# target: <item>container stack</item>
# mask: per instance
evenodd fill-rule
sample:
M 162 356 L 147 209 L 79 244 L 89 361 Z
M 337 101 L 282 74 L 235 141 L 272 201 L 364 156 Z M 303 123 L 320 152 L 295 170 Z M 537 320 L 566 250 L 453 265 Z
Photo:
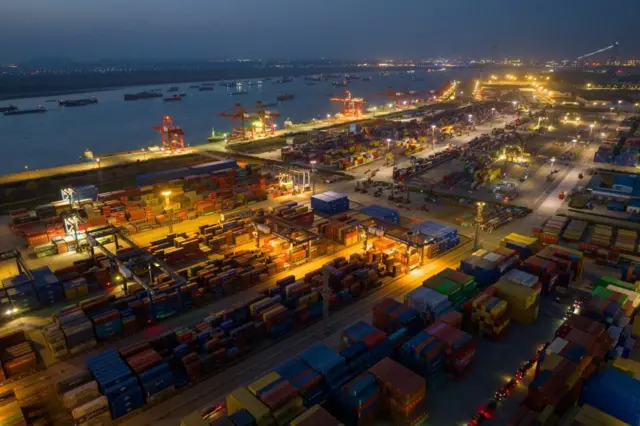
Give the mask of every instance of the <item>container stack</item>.
M 23 330 L 17 330 L 6 335 L 0 338 L 0 355 L 1 359 L 0 368 L 0 379 L 4 380 L 8 378 L 13 378 L 21 376 L 27 373 L 35 371 L 38 362 L 30 341 Z
M 423 317 L 423 312 L 407 306 L 387 297 L 373 307 L 373 324 L 376 328 L 381 330 L 388 334 L 394 333 L 402 328 L 406 328 L 411 336 L 425 327 L 425 320 Z
M 302 398 L 305 406 L 309 407 L 322 400 L 326 395 L 326 388 L 323 382 L 322 376 L 302 361 L 296 358 L 292 358 L 275 368 L 275 372 L 288 381 L 297 391 Z
M 500 246 L 503 247 L 515 250 L 520 260 L 525 260 L 532 255 L 538 253 L 540 246 L 538 238 L 526 236 L 515 233 L 511 233 L 501 240 Z
M 590 405 L 586 404 L 584 405 L 574 407 L 566 416 L 566 420 L 570 422 L 570 424 L 589 425 L 624 426 L 630 424 L 620 420 L 615 417 L 604 412 Z
M 505 277 L 508 280 L 520 283 L 529 287 L 532 285 L 531 282 L 538 282 L 542 285 L 542 294 L 548 294 L 553 291 L 561 273 L 570 274 L 570 262 L 565 260 L 561 260 L 564 264 L 560 264 L 563 269 L 557 268 L 556 262 L 537 256 L 532 256 L 525 261 L 521 267 L 522 271 L 513 271 Z
M 250 384 L 247 388 L 251 394 L 259 399 L 270 411 L 277 425 L 286 425 L 297 416 L 303 412 L 304 408 L 302 399 L 298 394 L 295 388 L 285 379 L 275 372 L 271 372 L 261 378 Z
M 613 227 L 604 225 L 597 224 L 594 229 L 592 234 L 590 243 L 602 247 L 608 248 L 612 245 L 613 231 Z
M 510 322 L 507 306 L 505 301 L 485 293 L 480 293 L 465 305 L 465 312 L 471 324 L 471 328 L 479 334 L 487 337 L 491 339 L 499 339 L 506 331 Z
M 380 389 L 375 377 L 370 372 L 364 372 L 345 384 L 332 395 L 332 403 L 336 408 L 336 412 L 340 413 L 339 417 L 345 421 L 348 425 L 369 425 L 374 424 L 377 416 L 380 403 Z
M 38 298 L 42 306 L 48 306 L 64 300 L 65 298 L 60 282 L 58 279 L 48 266 L 34 269 L 30 270 L 34 278 L 34 282 Z
M 568 222 L 568 218 L 561 216 L 556 215 L 548 219 L 542 228 L 539 236 L 540 240 L 543 245 L 558 244 L 560 235 L 563 231 Z M 537 236 L 535 230 L 533 236 Z
M 84 352 L 89 350 L 97 345 L 92 323 L 85 313 L 78 307 L 73 307 L 68 309 L 64 309 L 54 316 L 54 320 L 64 334 L 68 351 L 72 355 Z
M 331 191 L 328 191 L 323 193 L 315 195 L 311 197 L 311 208 L 315 211 L 329 215 L 332 215 L 345 212 L 345 211 L 349 210 L 349 201 L 348 196 Z
M 446 346 L 445 369 L 454 376 L 459 376 L 466 372 L 472 361 L 475 356 L 476 346 L 472 336 L 465 332 L 442 322 L 438 322 L 425 330 L 426 333 L 439 339 Z
M 454 270 L 450 268 L 448 268 L 438 274 L 440 276 L 457 283 L 461 286 L 461 291 L 463 296 L 465 300 L 469 300 L 472 297 L 476 295 L 478 291 L 477 284 L 473 276 L 463 273 L 463 272 Z
M 442 316 L 454 310 L 453 305 L 446 296 L 438 292 L 427 287 L 418 287 L 413 290 L 405 294 L 405 303 L 409 306 L 420 312 L 427 323 L 431 323 Z
M 384 332 L 363 321 L 359 321 L 343 330 L 341 336 L 341 356 L 345 359 L 350 370 L 354 374 L 359 374 L 375 363 L 386 357 L 390 356 L 393 349 Z
M 400 215 L 397 210 L 382 206 L 373 204 L 361 209 L 358 211 L 366 215 L 395 224 L 400 224 Z
M 242 423 L 243 425 L 253 425 L 276 426 L 276 422 L 267 406 L 245 388 L 239 388 L 226 396 L 226 400 L 227 412 L 230 419 L 234 416 L 241 416 L 245 419 Z M 246 415 L 248 413 L 250 417 Z
M 33 311 L 40 308 L 40 304 L 34 283 L 26 274 L 21 274 L 2 280 L 2 287 L 6 295 L 11 302 L 12 307 L 21 313 Z
M 93 324 L 95 335 L 98 340 L 104 340 L 122 333 L 123 330 L 122 319 L 118 310 L 108 306 L 106 306 L 89 312 L 89 316 Z
M 585 393 L 591 383 L 590 378 L 602 363 L 613 345 L 605 326 L 601 323 L 581 316 L 571 316 L 556 332 L 556 337 L 545 349 L 540 355 L 536 368 L 535 378 L 529 387 L 528 395 L 524 402 L 524 406 L 539 413 L 547 413 L 547 417 L 554 413 L 562 415 L 571 410 L 580 399 L 582 403 L 592 404 Z
M 402 345 L 398 353 L 398 358 L 402 364 L 425 378 L 429 389 L 434 389 L 439 387 L 446 379 L 445 370 L 445 361 L 446 345 L 436 337 L 424 331 L 422 331 Z
M 637 245 L 638 235 L 636 231 L 618 228 L 616 234 L 615 240 L 612 248 L 620 252 L 630 254 L 634 254 Z
M 368 370 L 375 377 L 380 389 L 381 397 L 381 411 L 397 424 L 416 424 L 424 421 L 428 415 L 427 409 L 425 405 L 426 387 L 425 379 L 398 363 L 387 357 Z
M 559 280 L 565 280 L 567 284 L 572 281 L 580 280 L 582 277 L 584 265 L 584 256 L 582 252 L 565 247 L 553 245 L 545 247 L 545 249 L 538 253 L 538 256 L 552 261 L 556 263 L 556 267 L 562 271 L 562 274 L 559 278 Z M 568 272 L 563 265 L 567 265 L 566 261 L 568 261 Z
M 588 226 L 588 223 L 583 221 L 573 219 L 569 222 L 567 226 L 562 235 L 562 238 L 567 241 L 574 242 L 579 242 L 582 238 Z
M 412 230 L 417 231 L 427 239 L 433 241 L 433 244 L 427 245 L 427 258 L 432 258 L 457 246 L 460 242 L 460 238 L 457 231 L 457 228 L 444 225 L 430 221 L 425 221 L 411 226 Z
M 505 256 L 496 252 L 490 252 L 486 250 L 479 250 L 475 252 L 470 256 L 461 261 L 461 271 L 474 277 L 477 283 L 480 288 L 485 288 L 498 280 L 502 274 L 515 265 L 518 261 L 514 250 L 510 250 L 503 249 L 500 251 L 508 255 Z
M 87 361 L 88 367 L 98 384 L 101 392 L 107 399 L 112 418 L 116 419 L 144 405 L 145 399 L 141 388 L 136 378 L 131 370 L 125 363 L 115 350 L 107 350 L 97 355 L 89 357 Z
M 496 292 L 496 296 L 507 302 L 509 317 L 513 320 L 520 323 L 527 324 L 533 323 L 537 319 L 539 311 L 539 298 L 542 286 L 537 281 L 537 277 L 528 274 L 522 273 L 510 277 L 510 279 L 503 279 L 494 285 Z
M 640 285 L 634 284 L 624 281 L 608 276 L 601 276 L 598 281 L 594 282 L 594 286 L 607 287 L 611 285 L 632 291 L 640 291 Z
M 347 380 L 350 376 L 345 360 L 339 355 L 323 344 L 318 344 L 300 354 L 300 359 L 306 363 L 310 367 L 317 372 L 322 375 L 328 387 L 332 390 L 337 388 Z
M 314 405 L 291 422 L 291 426 L 343 426 L 343 423 L 340 422 L 327 411 L 319 405 Z

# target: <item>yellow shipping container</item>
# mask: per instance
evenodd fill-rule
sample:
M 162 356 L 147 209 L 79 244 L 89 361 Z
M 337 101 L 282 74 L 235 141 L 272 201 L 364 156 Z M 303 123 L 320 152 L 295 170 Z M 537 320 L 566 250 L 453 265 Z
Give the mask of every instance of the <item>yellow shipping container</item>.
M 628 426 L 628 423 L 626 423 L 589 405 L 583 405 L 574 420 L 579 422 L 587 426 Z
M 631 359 L 617 358 L 613 363 L 613 367 L 620 371 L 628 374 L 639 380 L 640 376 L 640 363 Z
M 632 330 L 632 335 L 635 337 L 640 337 L 640 315 L 636 315 L 633 321 Z
M 270 410 L 245 388 L 239 388 L 227 395 L 226 400 L 228 414 L 231 415 L 242 409 L 246 409 L 256 420 L 256 424 L 259 426 L 264 426 L 275 425 L 275 421 L 271 414 Z
M 495 284 L 498 297 L 506 301 L 509 309 L 513 308 L 517 308 L 524 311 L 528 309 L 536 303 L 537 298 L 540 293 L 540 289 L 536 289 L 525 287 L 519 284 L 501 280 Z
M 523 324 L 530 324 L 536 321 L 538 317 L 539 311 L 539 305 L 534 305 L 526 310 L 522 310 L 517 308 L 509 308 L 509 314 L 512 319 L 517 322 Z
M 257 396 L 260 390 L 277 381 L 282 377 L 276 372 L 270 372 L 259 379 L 250 384 L 247 388 L 252 394 Z

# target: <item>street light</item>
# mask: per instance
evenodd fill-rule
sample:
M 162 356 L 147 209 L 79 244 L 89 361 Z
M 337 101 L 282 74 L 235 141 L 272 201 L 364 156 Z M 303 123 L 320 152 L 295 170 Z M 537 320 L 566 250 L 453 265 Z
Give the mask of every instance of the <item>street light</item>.
M 96 162 L 99 169 L 100 167 L 100 158 L 96 158 Z
M 554 158 L 553 156 L 550 160 L 551 170 L 553 173 L 553 167 L 556 160 L 555 156 Z
M 477 214 L 475 220 L 476 229 L 474 241 L 474 250 L 478 250 L 479 248 L 479 233 L 480 227 L 483 221 L 483 210 L 486 203 L 482 201 L 478 201 L 476 204 L 477 208 Z
M 473 115 L 471 114 L 468 115 L 469 122 L 472 122 Z
M 169 216 L 169 234 L 173 234 L 173 209 L 170 208 L 170 200 L 171 192 L 170 190 L 166 190 L 161 193 L 165 198 L 165 210 L 168 210 Z
M 312 160 L 310 161 L 311 167 L 311 179 L 312 191 L 312 195 L 315 195 L 315 181 L 314 177 L 315 171 L 315 167 L 317 163 L 317 161 L 316 160 Z
M 372 107 L 372 109 L 374 113 L 374 117 L 376 116 L 377 108 L 377 106 L 373 106 L 375 107 Z
M 592 135 L 592 131 L 595 125 L 593 123 L 589 125 L 590 130 L 589 133 L 589 134 L 590 139 Z

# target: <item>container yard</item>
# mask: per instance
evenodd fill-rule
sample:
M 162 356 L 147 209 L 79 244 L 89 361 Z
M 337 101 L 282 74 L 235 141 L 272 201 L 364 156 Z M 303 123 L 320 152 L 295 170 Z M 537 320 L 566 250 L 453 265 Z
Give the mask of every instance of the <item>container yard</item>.
M 6 418 L 17 424 L 178 424 L 186 426 L 284 424 L 555 424 L 568 420 L 634 424 L 634 414 L 613 389 L 620 383 L 632 390 L 636 382 L 625 382 L 612 371 L 634 372 L 635 326 L 640 268 L 634 200 L 635 175 L 628 170 L 573 170 L 590 162 L 593 127 L 572 124 L 586 119 L 503 102 L 473 104 L 455 109 L 411 112 L 384 120 L 364 121 L 292 138 L 281 151 L 235 158 L 137 174 L 134 187 L 100 189 L 102 185 L 79 185 L 60 189 L 60 200 L 11 212 L 8 238 L 25 244 L 1 253 L 0 313 L 7 324 L 0 336 L 2 387 L 10 395 Z M 349 98 L 350 114 L 359 115 L 359 98 Z M 588 208 L 574 209 L 570 203 L 588 196 Z M 621 222 L 601 220 L 601 211 Z M 506 127 L 493 127 L 498 118 Z
M 306 367 L 322 377 L 312 381 L 319 384 L 313 398 L 305 390 L 298 393 L 304 407 L 311 412 L 302 414 L 303 419 L 319 411 L 325 416 L 325 411 L 344 424 L 359 424 L 375 416 L 395 424 L 416 424 L 418 417 L 430 422 L 428 411 L 439 400 L 438 389 L 446 389 L 450 392 L 474 374 L 474 362 L 480 350 L 490 350 L 491 346 L 509 337 L 512 328 L 523 331 L 541 321 L 546 323 L 547 338 L 552 336 L 553 330 L 550 326 L 558 321 L 539 320 L 540 306 L 549 304 L 549 298 L 560 284 L 559 271 L 569 267 L 581 271 L 582 258 L 571 251 L 559 247 L 552 252 L 542 246 L 537 239 L 513 234 L 503 240 L 503 247 L 493 252 L 482 250 L 474 253 L 472 258 L 463 259 L 460 264 L 461 270 L 447 269 L 430 278 L 398 300 L 385 299 L 372 306 L 371 322 L 359 321 L 342 330 L 336 340 L 330 339 L 327 344 L 315 346 L 287 361 L 282 365 L 301 364 L 299 378 Z M 395 391 L 383 391 L 388 384 L 379 376 L 390 369 L 398 369 L 392 376 L 403 377 L 402 384 L 416 383 L 411 407 L 402 408 L 398 399 L 389 407 L 386 398 Z M 243 387 L 226 396 L 226 415 L 230 418 L 240 410 L 236 405 L 229 411 L 230 398 Z M 268 420 L 268 407 L 260 412 L 262 421 L 279 423 L 274 412 Z M 183 420 L 184 425 L 199 424 L 202 419 L 195 414 Z M 352 405 L 344 394 L 351 389 L 350 398 L 361 396 L 357 405 Z M 257 394 L 257 401 L 242 407 L 248 411 L 257 403 L 266 404 Z M 577 279 L 575 272 L 562 277 L 570 281 Z M 224 408 L 220 408 L 217 416 L 222 422 Z M 609 297 L 610 293 L 599 290 L 601 296 Z M 528 347 L 533 348 L 537 342 L 529 341 Z M 317 359 L 323 359 L 327 362 L 319 365 Z M 277 373 L 284 367 L 274 367 Z M 225 407 L 225 402 L 220 402 L 218 407 Z

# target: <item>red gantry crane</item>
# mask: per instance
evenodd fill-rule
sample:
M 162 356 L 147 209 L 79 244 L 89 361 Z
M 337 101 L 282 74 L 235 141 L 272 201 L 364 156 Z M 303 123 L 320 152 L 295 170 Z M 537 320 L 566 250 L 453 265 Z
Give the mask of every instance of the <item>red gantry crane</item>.
M 243 108 L 241 104 L 237 103 L 234 105 L 233 112 L 227 112 L 219 113 L 218 116 L 230 118 L 232 119 L 232 132 L 231 137 L 245 139 L 247 135 L 247 130 L 245 126 L 246 120 L 251 119 L 251 116 L 248 111 Z M 239 120 L 240 127 L 237 126 Z
M 164 116 L 160 126 L 153 126 L 154 129 L 160 132 L 161 136 L 161 148 L 173 151 L 184 149 L 184 132 L 182 128 L 175 125 L 171 117 L 169 116 Z
M 346 117 L 358 117 L 362 115 L 362 106 L 367 102 L 362 98 L 354 98 L 349 90 L 345 90 L 345 98 L 330 98 L 331 101 L 343 103 L 343 115 Z
M 266 110 L 264 104 L 260 101 L 256 101 L 256 108 L 255 117 L 250 117 L 256 119 L 252 124 L 252 137 L 260 136 L 264 136 L 275 133 L 275 118 L 280 116 L 280 114 L 274 111 Z

